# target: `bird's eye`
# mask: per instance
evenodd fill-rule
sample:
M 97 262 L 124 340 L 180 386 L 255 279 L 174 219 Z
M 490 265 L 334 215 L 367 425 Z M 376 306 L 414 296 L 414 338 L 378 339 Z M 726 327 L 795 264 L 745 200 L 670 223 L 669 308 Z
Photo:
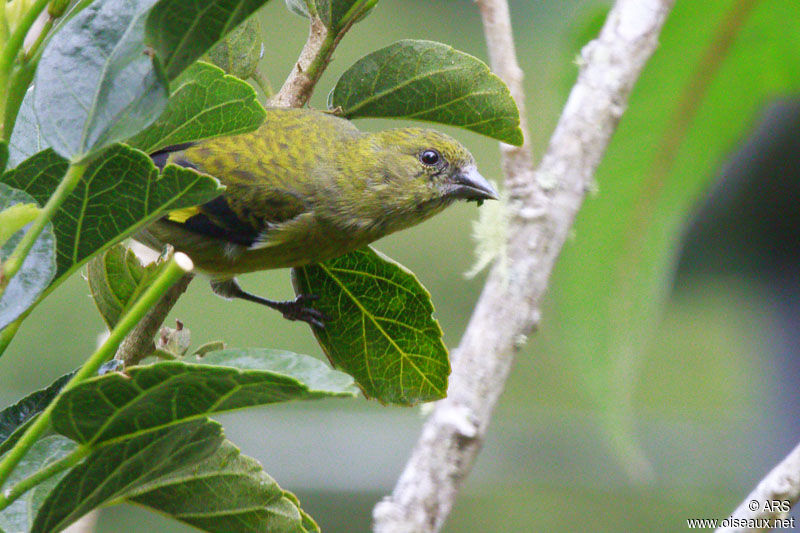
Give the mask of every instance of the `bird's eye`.
M 424 165 L 431 166 L 435 165 L 439 162 L 441 157 L 439 153 L 435 150 L 431 149 L 427 149 L 420 154 L 419 159 Z

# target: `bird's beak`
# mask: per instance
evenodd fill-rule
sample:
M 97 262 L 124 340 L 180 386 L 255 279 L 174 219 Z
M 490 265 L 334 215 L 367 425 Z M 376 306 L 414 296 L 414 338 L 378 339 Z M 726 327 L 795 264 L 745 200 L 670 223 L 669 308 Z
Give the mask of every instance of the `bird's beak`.
M 480 201 L 488 199 L 499 200 L 499 194 L 495 189 L 477 170 L 475 166 L 470 166 L 465 169 L 454 176 L 448 190 L 447 195 L 453 198 Z

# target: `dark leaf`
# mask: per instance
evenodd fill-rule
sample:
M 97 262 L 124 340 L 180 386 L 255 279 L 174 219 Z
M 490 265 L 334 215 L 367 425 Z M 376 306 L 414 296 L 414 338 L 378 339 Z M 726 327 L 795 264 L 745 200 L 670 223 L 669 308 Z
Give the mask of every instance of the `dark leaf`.
M 52 38 L 45 49 L 37 69 L 33 104 L 43 136 L 56 152 L 68 159 L 79 159 L 115 142 L 129 137 L 159 117 L 167 102 L 167 84 L 159 69 L 155 68 L 143 42 L 145 19 L 154 0 L 105 0 L 92 3 L 68 22 Z
M 23 398 L 13 405 L 6 408 L 0 411 L 0 441 L 4 446 L 7 439 L 20 427 L 43 410 L 56 396 L 75 372 L 71 372 L 59 378 L 46 388 L 34 392 Z M 4 453 L 4 449 L 0 448 L 0 454 Z
M 138 504 L 146 506 L 205 531 L 222 533 L 293 532 L 319 531 L 314 523 L 307 524 L 294 496 L 280 488 L 274 480 L 264 472 L 260 464 L 254 459 L 241 455 L 238 448 L 226 440 L 211 457 L 199 463 L 174 472 L 139 488 L 129 499 Z
M 73 468 L 51 491 L 41 506 L 33 524 L 32 532 L 50 533 L 64 528 L 91 510 L 132 493 L 140 486 L 205 459 L 213 454 L 223 441 L 222 428 L 218 423 L 199 419 L 148 432 L 141 432 L 102 447 L 94 451 L 81 463 Z
M 334 109 L 341 107 L 343 115 L 349 118 L 366 117 L 386 117 L 412 119 L 435 122 L 462 127 L 513 145 L 521 145 L 523 141 L 518 109 L 506 85 L 479 59 L 440 43 L 416 40 L 403 40 L 371 53 L 360 59 L 340 77 L 328 98 L 328 107 Z
M 412 273 L 397 263 L 370 248 L 364 248 L 324 263 L 293 269 L 293 283 L 297 294 L 314 294 L 320 297 L 313 306 L 327 316 L 324 329 L 312 328 L 320 344 L 332 363 L 354 377 L 366 395 L 388 403 L 412 404 L 440 399 L 445 396 L 450 368 L 447 348 L 442 341 L 442 330 L 433 316 L 434 309 L 428 292 Z

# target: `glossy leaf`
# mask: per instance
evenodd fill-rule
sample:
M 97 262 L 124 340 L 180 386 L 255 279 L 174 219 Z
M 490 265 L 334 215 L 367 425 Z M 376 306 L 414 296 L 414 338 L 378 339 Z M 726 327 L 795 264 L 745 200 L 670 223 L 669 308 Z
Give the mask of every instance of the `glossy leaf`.
M 152 46 L 161 62 L 169 80 L 175 79 L 185 69 L 206 52 L 226 34 L 266 3 L 268 0 L 209 0 L 202 2 L 188 2 L 184 0 L 160 0 L 151 11 L 146 24 L 147 43 Z
M 160 70 L 156 68 L 143 42 L 145 21 L 148 10 L 155 0 L 106 0 L 92 3 L 71 19 L 52 38 L 43 53 L 36 72 L 33 104 L 43 136 L 56 152 L 66 158 L 81 158 L 115 142 L 129 137 L 159 117 L 167 102 L 167 83 Z
M 255 90 L 247 83 L 225 73 L 219 68 L 206 63 L 198 62 L 191 66 L 176 83 L 177 87 L 171 95 L 165 111 L 152 125 L 125 142 L 147 153 L 151 153 L 166 146 L 213 137 L 246 132 L 258 128 L 265 116 L 265 110 L 257 100 Z
M 397 263 L 370 248 L 365 248 L 323 263 L 293 269 L 293 283 L 297 294 L 315 294 L 320 298 L 312 305 L 327 316 L 324 329 L 311 328 L 332 364 L 353 376 L 366 395 L 388 403 L 413 404 L 441 399 L 446 395 L 448 377 L 450 370 L 448 352 L 442 340 L 442 330 L 432 315 L 434 311 L 429 294 L 412 273 Z
M 15 320 L 31 306 L 51 282 L 56 272 L 56 244 L 52 224 L 47 224 L 23 262 L 22 267 L 10 281 L 0 298 L 0 331 Z M 36 206 L 36 200 L 29 194 L 0 182 L 0 212 L 5 211 L 13 206 L 28 205 Z M 0 245 L 0 263 L 9 257 L 30 226 L 26 225 L 13 233 L 8 240 Z M 10 219 L 14 212 L 6 212 L 4 225 L 9 224 L 14 227 L 25 224 L 30 218 L 29 213 L 25 217 L 20 209 L 16 209 L 15 221 Z
M 331 369 L 321 361 L 304 355 L 260 349 L 240 349 L 209 353 L 197 364 L 180 361 L 159 362 L 151 365 L 127 368 L 124 375 L 112 373 L 87 380 L 61 396 L 53 412 L 53 423 L 55 430 L 81 443 L 95 444 L 155 428 L 178 424 L 187 420 L 223 411 L 292 400 L 353 396 L 352 380 L 347 376 Z
M 41 151 L 49 147 L 49 145 L 43 137 L 35 113 L 33 105 L 33 88 L 31 87 L 26 93 L 23 99 L 8 146 L 9 152 L 8 166 L 12 168 Z
M 87 276 L 92 298 L 109 330 L 113 328 L 118 321 L 148 286 L 158 270 L 158 266 L 155 262 L 147 266 L 143 266 L 132 250 L 126 246 L 119 244 L 110 248 L 88 262 Z
M 403 40 L 369 54 L 360 59 L 340 77 L 328 98 L 328 107 L 332 109 L 341 108 L 341 113 L 347 118 L 370 117 L 388 117 L 421 120 L 462 127 L 513 145 L 522 145 L 523 135 L 519 125 L 519 111 L 506 85 L 479 59 L 437 42 L 414 40 Z
M 203 531 L 222 533 L 236 532 L 240 533 L 320 531 L 312 521 L 308 523 L 294 496 L 280 488 L 274 480 L 264 472 L 260 464 L 252 458 L 241 455 L 239 449 L 226 439 L 212 456 L 199 463 L 173 472 L 139 488 L 128 499 L 193 526 Z
M 137 229 L 160 215 L 163 211 L 203 203 L 220 193 L 219 183 L 211 177 L 201 175 L 191 170 L 170 165 L 160 174 L 147 155 L 124 145 L 115 145 L 104 152 L 88 166 L 80 183 L 62 205 L 53 220 L 57 239 L 57 282 L 76 270 L 91 256 L 130 235 Z M 40 202 L 46 202 L 59 183 L 67 168 L 67 161 L 49 149 L 35 155 L 1 177 L 0 181 L 24 190 Z
M 33 533 L 48 533 L 62 529 L 93 509 L 128 495 L 142 485 L 203 460 L 212 455 L 223 442 L 222 428 L 218 423 L 200 419 L 152 431 L 133 434 L 126 438 L 93 451 L 83 462 L 74 467 L 52 490 L 42 504 L 31 529 Z
M 50 492 L 68 472 L 62 471 L 37 485 L 0 512 L 0 529 L 5 533 L 22 533 L 30 531 L 36 514 Z M 8 482 L 10 486 L 26 478 L 50 464 L 66 456 L 76 448 L 76 443 L 62 436 L 56 435 L 51 435 L 38 440 L 11 474 Z

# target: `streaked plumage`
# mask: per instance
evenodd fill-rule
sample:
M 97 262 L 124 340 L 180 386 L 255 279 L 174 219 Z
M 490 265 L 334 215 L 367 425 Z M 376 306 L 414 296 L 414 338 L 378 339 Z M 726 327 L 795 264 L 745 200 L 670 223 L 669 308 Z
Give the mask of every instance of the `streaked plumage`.
M 350 122 L 326 113 L 303 109 L 269 109 L 264 124 L 254 132 L 171 147 L 151 155 L 156 165 L 177 164 L 215 176 L 227 187 L 223 195 L 203 205 L 172 212 L 142 231 L 137 238 L 157 250 L 167 243 L 188 254 L 199 269 L 209 274 L 217 291 L 227 296 L 242 297 L 233 278 L 237 273 L 303 265 L 335 257 L 429 218 L 457 199 L 477 200 L 496 198 L 496 191 L 477 173 L 473 157 L 459 142 L 433 130 L 418 128 L 393 129 L 375 133 L 362 133 Z

